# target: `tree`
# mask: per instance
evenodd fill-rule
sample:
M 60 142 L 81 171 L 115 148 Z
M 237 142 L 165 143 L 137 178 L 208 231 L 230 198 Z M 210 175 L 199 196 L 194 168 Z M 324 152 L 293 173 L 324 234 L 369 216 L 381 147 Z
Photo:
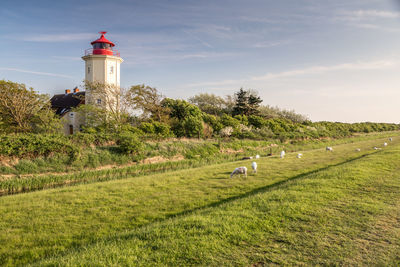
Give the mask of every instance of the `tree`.
M 268 105 L 266 106 L 261 106 L 259 109 L 260 113 L 258 115 L 267 119 L 276 118 L 284 118 L 296 123 L 303 123 L 309 120 L 306 115 L 302 115 L 297 113 L 293 110 L 280 109 L 279 107 L 272 107 Z
M 86 95 L 85 97 L 86 103 L 75 110 L 84 114 L 86 122 L 86 126 L 91 127 L 104 127 L 110 130 L 120 130 L 123 124 L 127 123 L 129 115 L 130 106 L 127 100 L 128 91 L 115 85 L 106 83 L 85 81 Z
M 224 112 L 226 114 L 233 114 L 233 110 L 235 106 L 236 101 L 235 100 L 234 96 L 230 95 L 226 95 L 224 101 L 225 101 L 225 105 L 223 113 Z
M 247 90 L 247 91 L 242 88 L 241 87 L 239 91 L 235 93 L 235 105 L 233 108 L 232 115 L 247 115 L 245 116 L 253 115 L 257 115 L 258 113 L 258 109 L 261 103 L 262 103 L 262 99 L 258 96 L 256 92 L 249 90 Z
M 48 95 L 38 93 L 32 88 L 28 88 L 23 84 L 15 83 L 10 81 L 0 80 L 0 125 L 4 132 L 55 132 L 61 129 L 61 122 L 52 111 Z
M 165 98 L 162 102 L 162 106 L 169 109 L 170 111 L 169 115 L 172 120 L 172 129 L 176 136 L 181 137 L 185 136 L 188 137 L 201 137 L 203 133 L 203 124 L 202 113 L 200 109 L 196 106 L 184 100 Z
M 208 114 L 218 116 L 222 114 L 226 106 L 226 102 L 225 101 L 222 97 L 211 94 L 206 93 L 203 93 L 196 95 L 193 97 L 189 98 L 189 102 L 195 105 L 200 108 L 200 110 Z
M 144 117 L 151 117 L 155 120 L 159 122 L 166 121 L 166 113 L 169 113 L 165 109 L 161 104 L 163 99 L 163 95 L 158 92 L 156 88 L 149 87 L 143 84 L 141 85 L 137 85 L 133 86 L 127 91 L 127 95 L 126 100 L 133 109 L 137 110 L 141 110 Z
M 250 90 L 248 91 L 249 93 L 248 103 L 249 109 L 247 114 L 244 114 L 248 116 L 251 115 L 258 115 L 259 113 L 259 111 L 258 110 L 260 105 L 263 101 L 257 94 L 256 92 L 251 92 Z

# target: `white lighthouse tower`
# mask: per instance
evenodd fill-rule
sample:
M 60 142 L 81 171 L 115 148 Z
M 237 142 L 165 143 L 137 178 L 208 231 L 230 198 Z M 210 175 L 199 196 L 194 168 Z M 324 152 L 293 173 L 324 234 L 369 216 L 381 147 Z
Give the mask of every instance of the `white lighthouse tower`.
M 120 64 L 124 61 L 121 57 L 119 52 L 113 48 L 115 44 L 105 38 L 104 35 L 107 32 L 98 32 L 101 34 L 100 38 L 92 42 L 91 41 L 92 48 L 85 51 L 85 56 L 81 57 L 85 62 L 85 81 L 92 83 L 99 83 L 119 88 L 120 84 Z M 85 103 L 102 104 L 100 99 L 91 99 L 90 89 L 87 88 L 85 98 Z

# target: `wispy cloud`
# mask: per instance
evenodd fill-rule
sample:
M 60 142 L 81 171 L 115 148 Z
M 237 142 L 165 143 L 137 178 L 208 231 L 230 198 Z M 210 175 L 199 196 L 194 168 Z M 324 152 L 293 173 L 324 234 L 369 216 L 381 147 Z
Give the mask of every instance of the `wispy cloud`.
M 92 33 L 74 33 L 72 34 L 65 33 L 61 34 L 43 34 L 31 35 L 20 37 L 16 37 L 16 39 L 25 41 L 38 42 L 65 42 L 81 40 L 89 40 L 94 39 L 96 35 Z
M 283 40 L 285 41 L 269 41 L 259 42 L 252 45 L 252 47 L 257 48 L 269 48 L 279 46 L 286 45 L 291 43 L 291 41 L 287 40 Z
M 68 78 L 72 78 L 74 77 L 66 75 L 60 74 L 44 72 L 41 72 L 26 70 L 14 68 L 0 68 L 0 70 L 11 71 L 19 72 L 24 73 L 39 75 L 50 76 L 59 77 Z
M 190 36 L 198 41 L 203 45 L 209 48 L 212 48 L 212 45 L 211 45 L 207 42 L 203 40 L 189 31 L 185 30 L 183 30 L 183 32 Z
M 226 80 L 211 82 L 205 82 L 189 84 L 186 86 L 193 87 L 201 87 L 220 86 L 224 86 L 238 84 L 242 84 L 247 82 L 258 81 L 265 81 L 282 78 L 286 78 L 295 76 L 308 75 L 312 75 L 325 73 L 337 71 L 350 71 L 369 70 L 373 70 L 390 68 L 398 64 L 397 62 L 386 60 L 380 61 L 361 62 L 353 63 L 347 63 L 329 66 L 314 66 L 301 69 L 287 71 L 275 73 L 268 73 L 264 75 L 256 76 L 240 79 L 236 79 Z
M 52 56 L 52 58 L 63 61 L 81 61 L 81 58 L 79 57 L 63 56 Z
M 387 32 L 396 32 L 400 31 L 400 28 L 393 27 L 393 25 L 389 26 L 387 25 L 387 21 L 390 20 L 400 18 L 400 12 L 396 12 L 381 10 L 367 9 L 369 10 L 339 11 L 334 18 L 335 21 L 341 21 L 346 23 L 351 26 L 365 29 L 386 31 Z
M 358 10 L 356 11 L 350 12 L 349 15 L 352 16 L 356 18 L 400 18 L 400 12 L 395 12 L 379 10 Z
M 378 30 L 386 32 L 393 33 L 400 32 L 400 28 L 396 28 L 392 27 L 382 26 L 377 24 L 367 23 L 355 23 L 350 25 L 352 25 L 352 26 L 365 29 L 374 30 Z
M 302 75 L 318 74 L 335 71 L 348 71 L 363 70 L 382 69 L 392 67 L 397 64 L 392 61 L 373 61 L 371 62 L 347 63 L 329 66 L 315 66 L 302 69 L 288 71 L 277 73 L 269 73 L 265 75 L 252 77 L 251 80 L 266 80 Z

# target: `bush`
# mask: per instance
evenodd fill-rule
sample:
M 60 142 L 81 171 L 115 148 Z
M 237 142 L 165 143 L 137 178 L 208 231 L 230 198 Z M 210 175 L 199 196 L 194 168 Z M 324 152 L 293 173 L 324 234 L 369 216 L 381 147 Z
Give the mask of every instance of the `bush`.
M 142 122 L 140 126 L 140 128 L 144 133 L 149 134 L 154 134 L 155 132 L 155 127 L 153 123 L 147 122 Z
M 168 124 L 159 122 L 154 121 L 156 122 L 153 122 L 154 127 L 154 131 L 157 136 L 160 137 L 166 138 L 167 137 L 172 137 L 173 135 L 172 131 L 171 133 L 171 128 Z
M 259 116 L 251 115 L 248 117 L 248 121 L 250 125 L 252 125 L 257 128 L 261 128 L 266 125 L 266 120 L 263 118 Z
M 80 152 L 79 147 L 72 143 L 69 138 L 63 135 L 53 135 L 31 134 L 19 134 L 15 135 L 4 135 L 0 136 L 0 154 L 7 156 L 15 156 L 20 158 L 29 157 L 33 157 L 44 156 L 46 157 L 50 155 L 65 154 L 69 155 L 70 160 L 74 160 L 79 158 Z
M 134 134 L 130 132 L 123 132 L 125 133 L 121 133 L 117 141 L 118 148 L 120 152 L 128 154 L 139 154 L 144 150 L 144 146 L 142 141 Z
M 223 137 L 230 137 L 232 134 L 234 130 L 233 129 L 231 126 L 227 126 L 229 127 L 226 127 L 220 130 L 220 136 Z
M 213 132 L 218 133 L 224 126 L 216 116 L 204 113 L 203 116 L 203 121 L 212 127 L 213 131 Z
M 69 137 L 72 142 L 81 146 L 85 146 L 87 147 L 94 144 L 96 139 L 96 138 L 95 134 L 86 133 L 82 132 L 78 132 L 78 133 L 69 136 Z
M 224 114 L 221 118 L 221 122 L 223 125 L 224 126 L 230 126 L 234 128 L 239 126 L 240 125 L 240 121 L 226 114 Z

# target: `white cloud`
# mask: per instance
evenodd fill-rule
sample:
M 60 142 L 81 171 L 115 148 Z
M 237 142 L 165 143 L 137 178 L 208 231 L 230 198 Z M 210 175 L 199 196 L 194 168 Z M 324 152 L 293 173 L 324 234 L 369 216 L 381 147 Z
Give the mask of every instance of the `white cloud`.
M 394 12 L 378 10 L 359 10 L 351 12 L 350 13 L 349 15 L 351 15 L 358 18 L 400 18 L 400 12 Z
M 193 87 L 200 87 L 219 86 L 239 84 L 242 84 L 246 82 L 257 81 L 265 81 L 275 79 L 291 77 L 295 76 L 320 74 L 329 72 L 338 71 L 346 71 L 369 70 L 373 70 L 390 68 L 398 64 L 396 62 L 388 60 L 382 60 L 380 61 L 361 62 L 353 63 L 347 63 L 329 66 L 314 66 L 301 69 L 285 71 L 276 73 L 268 73 L 264 75 L 256 76 L 240 79 L 234 79 L 211 82 L 207 82 L 193 83 L 186 86 Z
M 287 40 L 286 40 L 284 41 L 271 41 L 259 42 L 252 45 L 252 47 L 257 48 L 269 48 L 284 45 L 290 44 L 292 42 Z
M 44 72 L 40 72 L 27 70 L 12 68 L 0 68 L 0 70 L 10 71 L 14 71 L 17 72 L 33 74 L 38 75 L 52 76 L 57 77 L 70 78 L 74 78 L 71 76 L 60 74 Z

